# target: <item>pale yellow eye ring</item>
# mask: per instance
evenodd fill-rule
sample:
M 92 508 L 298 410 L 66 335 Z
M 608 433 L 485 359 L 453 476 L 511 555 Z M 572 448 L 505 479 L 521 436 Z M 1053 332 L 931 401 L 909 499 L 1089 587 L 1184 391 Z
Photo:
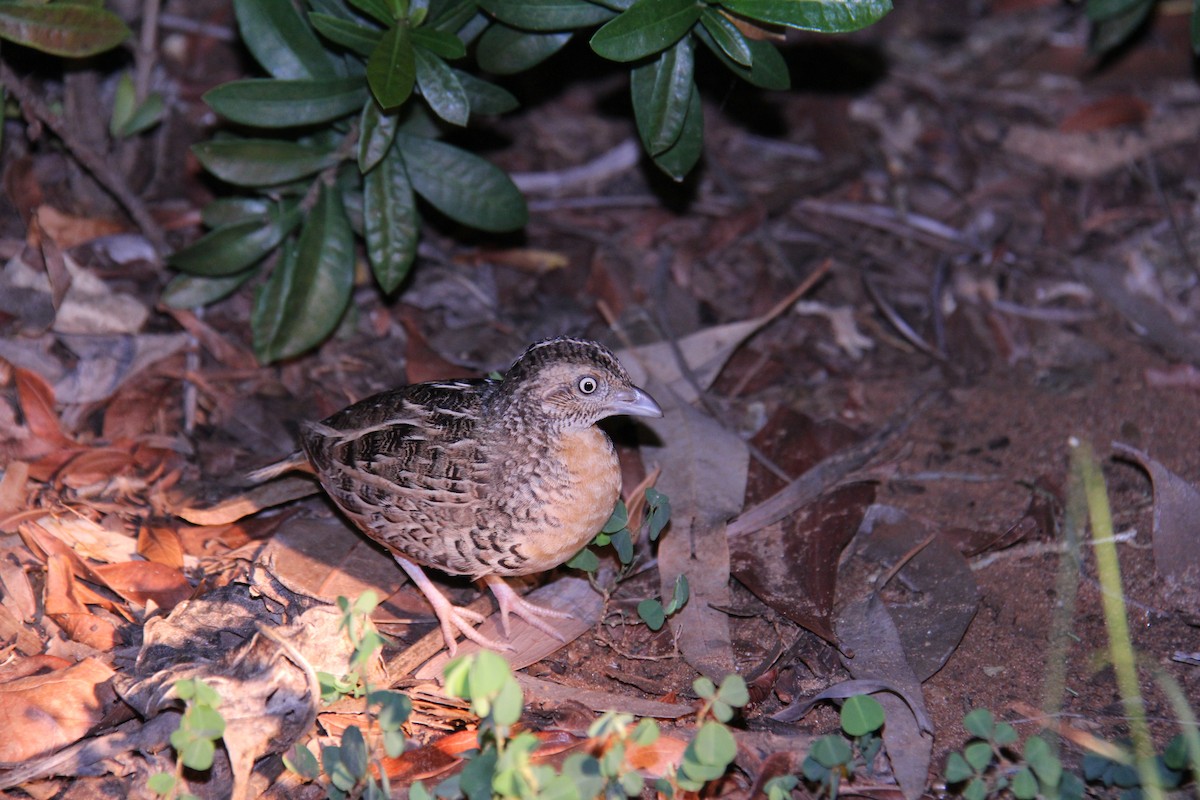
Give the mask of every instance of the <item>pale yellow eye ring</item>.
M 577 385 L 580 392 L 586 395 L 589 395 L 595 392 L 598 388 L 598 383 L 596 379 L 590 376 L 585 376 L 579 380 Z

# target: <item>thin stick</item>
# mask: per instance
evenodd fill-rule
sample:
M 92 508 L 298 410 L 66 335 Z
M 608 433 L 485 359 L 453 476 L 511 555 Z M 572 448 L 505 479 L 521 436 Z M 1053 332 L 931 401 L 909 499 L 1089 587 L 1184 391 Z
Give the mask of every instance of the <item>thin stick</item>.
M 169 251 L 163 230 L 153 218 L 141 200 L 129 187 L 122 176 L 99 154 L 86 145 L 65 123 L 62 118 L 50 111 L 37 95 L 29 89 L 5 62 L 0 61 L 0 81 L 18 100 L 25 116 L 48 127 L 63 143 L 73 156 L 129 214 L 158 253 L 163 256 Z

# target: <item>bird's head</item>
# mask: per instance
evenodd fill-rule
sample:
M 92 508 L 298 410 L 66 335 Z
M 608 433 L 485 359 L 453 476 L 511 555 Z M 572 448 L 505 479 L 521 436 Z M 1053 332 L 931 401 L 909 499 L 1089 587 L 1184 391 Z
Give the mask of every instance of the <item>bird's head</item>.
M 511 366 L 499 388 L 505 407 L 526 414 L 532 423 L 562 429 L 588 427 L 609 416 L 624 415 L 660 417 L 663 412 L 656 402 L 644 391 L 633 384 L 628 374 L 608 348 L 589 340 L 561 337 L 532 344 Z

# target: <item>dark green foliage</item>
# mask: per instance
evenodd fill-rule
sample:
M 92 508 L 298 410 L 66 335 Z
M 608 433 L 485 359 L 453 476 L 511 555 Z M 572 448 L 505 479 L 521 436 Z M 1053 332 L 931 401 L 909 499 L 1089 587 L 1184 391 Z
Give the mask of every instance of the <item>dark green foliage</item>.
M 65 2 L 35 2 L 31 0 L 10 0 L 0 3 L 0 38 L 53 55 L 76 58 L 91 56 L 114 48 L 130 36 L 130 31 L 120 18 L 101 7 L 99 3 Z
M 693 70 L 697 39 L 737 76 L 759 87 L 787 88 L 787 69 L 775 46 L 744 32 L 763 24 L 842 32 L 869 25 L 891 9 L 890 0 L 434 0 L 421 3 L 397 0 L 233 0 L 240 29 L 247 47 L 269 77 L 235 81 L 210 91 L 204 98 L 217 113 L 252 131 L 243 137 L 225 136 L 195 146 L 196 157 L 214 176 L 272 201 L 229 206 L 209 234 L 173 256 L 171 265 L 189 275 L 172 282 L 164 299 L 174 305 L 206 303 L 227 295 L 265 266 L 270 275 L 257 292 L 254 314 L 255 353 L 266 362 L 294 356 L 316 345 L 334 330 L 349 301 L 357 237 L 365 243 L 368 262 L 380 287 L 389 294 L 400 288 L 416 256 L 421 201 L 457 223 L 492 233 L 522 228 L 527 218 L 525 201 L 508 176 L 482 158 L 439 140 L 440 131 L 465 126 L 477 115 L 503 113 L 517 106 L 511 94 L 451 64 L 467 56 L 470 44 L 480 68 L 499 75 L 528 70 L 559 51 L 578 31 L 589 30 L 592 49 L 602 57 L 630 64 L 633 105 L 640 137 L 656 165 L 675 180 L 683 180 L 703 155 L 703 118 Z M 146 124 L 154 108 L 121 120 L 123 130 Z M 0 37 L 4 9 L 26 5 L 0 2 Z

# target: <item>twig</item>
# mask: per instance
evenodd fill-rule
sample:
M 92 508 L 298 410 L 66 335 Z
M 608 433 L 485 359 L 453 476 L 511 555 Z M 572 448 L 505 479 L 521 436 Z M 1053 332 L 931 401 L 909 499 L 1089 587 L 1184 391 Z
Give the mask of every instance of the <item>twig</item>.
M 0 82 L 17 98 L 26 117 L 45 125 L 60 139 L 73 156 L 117 201 L 127 212 L 160 255 L 164 255 L 169 251 L 163 230 L 153 218 L 141 200 L 129 187 L 122 176 L 101 156 L 81 141 L 59 116 L 50 111 L 38 96 L 27 87 L 6 62 L 0 61 Z
M 135 69 L 134 86 L 136 99 L 139 104 L 145 101 L 150 91 L 150 86 L 153 69 L 157 59 L 157 35 L 159 16 L 161 8 L 161 0 L 145 0 L 143 7 L 143 14 L 138 45 L 135 54 Z
M 795 211 L 825 216 L 866 225 L 905 238 L 911 238 L 929 246 L 944 250 L 959 251 L 975 249 L 968 237 L 959 231 L 935 219 L 910 212 L 902 215 L 888 206 L 822 201 L 809 199 L 802 201 L 795 206 Z
M 754 532 L 785 518 L 791 513 L 817 497 L 828 488 L 836 484 L 852 471 L 859 468 L 908 427 L 935 395 L 929 392 L 896 416 L 883 428 L 857 444 L 834 453 L 816 464 L 764 502 L 744 512 L 729 522 L 726 534 L 731 537 Z
M 511 175 L 513 181 L 522 192 L 552 194 L 563 192 L 578 186 L 594 186 L 635 166 L 640 158 L 641 150 L 634 138 L 628 138 L 613 148 L 590 161 L 578 166 L 556 171 L 532 173 L 519 173 Z

